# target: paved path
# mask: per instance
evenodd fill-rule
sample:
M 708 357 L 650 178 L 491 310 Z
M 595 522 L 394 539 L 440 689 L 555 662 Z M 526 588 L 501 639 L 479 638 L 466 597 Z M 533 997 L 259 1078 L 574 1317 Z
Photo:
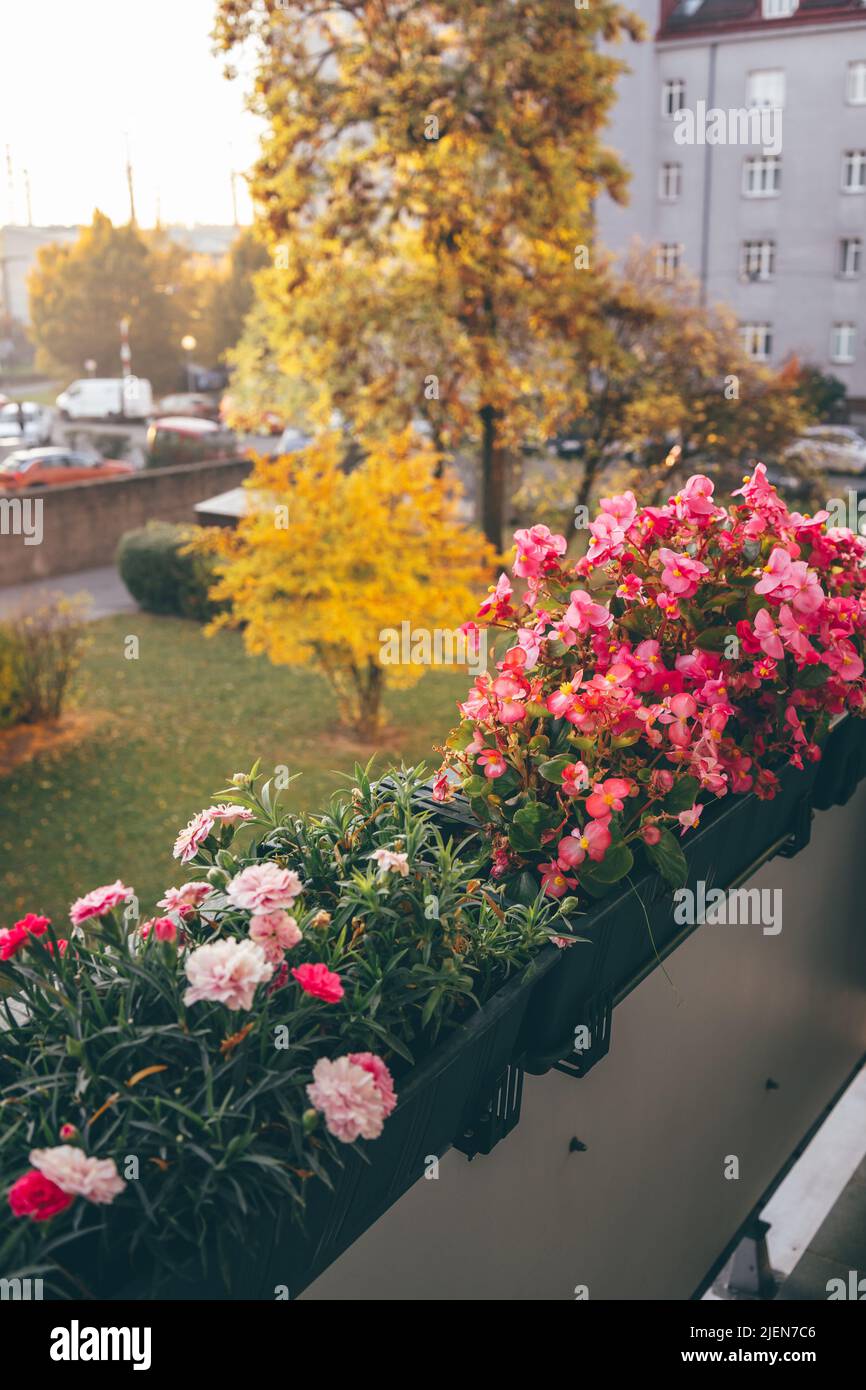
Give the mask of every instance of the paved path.
M 90 595 L 91 603 L 88 613 L 90 620 L 121 613 L 137 611 L 137 605 L 128 592 L 114 566 L 105 566 L 47 579 L 34 580 L 0 589 L 0 618 L 11 616 L 23 606 L 39 602 L 58 593 L 73 595 L 85 593 Z

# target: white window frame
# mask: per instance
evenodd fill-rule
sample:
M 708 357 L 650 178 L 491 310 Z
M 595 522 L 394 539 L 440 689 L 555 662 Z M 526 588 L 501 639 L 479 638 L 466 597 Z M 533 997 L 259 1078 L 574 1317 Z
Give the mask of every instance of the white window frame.
M 772 155 L 747 156 L 743 165 L 743 183 L 742 188 L 743 196 L 750 198 L 766 198 L 779 196 L 781 185 L 781 157 Z M 758 174 L 758 185 L 754 187 L 753 173 Z
M 799 0 L 762 0 L 762 18 L 767 19 L 777 19 L 789 17 L 795 13 L 798 8 Z
M 682 163 L 670 161 L 661 164 L 659 171 L 658 196 L 660 201 L 667 203 L 674 203 L 680 200 L 682 192 Z M 669 190 L 672 183 L 673 191 Z
M 866 192 L 866 149 L 848 150 L 842 154 L 841 188 L 844 193 L 854 195 Z M 848 181 L 848 175 L 856 170 L 859 172 L 859 182 L 854 183 Z
M 786 92 L 785 71 L 781 68 L 754 69 L 748 73 L 746 87 L 746 107 L 762 109 L 784 109 Z M 777 89 L 759 101 L 755 96 L 754 87 L 758 85 L 758 79 L 776 79 L 765 84 L 769 87 Z
M 773 337 L 772 324 L 763 321 L 744 323 L 740 325 L 740 332 L 744 350 L 750 359 L 757 362 L 769 362 L 772 356 L 773 344 Z
M 857 343 L 857 325 L 850 321 L 843 321 L 833 324 L 831 332 L 830 361 L 836 364 L 852 364 L 855 360 L 855 350 Z M 842 348 L 843 336 L 848 348 Z
M 656 248 L 656 275 L 659 280 L 670 282 L 675 280 L 681 266 L 683 247 L 682 243 L 657 243 Z
M 855 279 L 861 275 L 863 263 L 863 238 L 859 236 L 842 237 L 838 244 L 838 275 L 844 279 Z
M 848 104 L 855 105 L 866 105 L 866 59 L 850 61 L 847 66 L 846 81 L 846 99 Z
M 773 239 L 746 240 L 741 244 L 740 273 L 741 279 L 747 282 L 770 282 L 775 276 L 776 243 Z
M 673 119 L 678 112 L 685 109 L 686 84 L 684 79 L 676 78 L 663 79 L 661 93 L 661 111 L 664 119 Z M 673 104 L 676 99 L 677 105 Z

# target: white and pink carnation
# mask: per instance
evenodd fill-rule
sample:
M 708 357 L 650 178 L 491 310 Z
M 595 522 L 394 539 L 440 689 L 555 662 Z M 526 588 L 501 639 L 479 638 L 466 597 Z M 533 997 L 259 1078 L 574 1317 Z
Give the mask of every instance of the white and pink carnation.
M 328 1131 L 341 1142 L 351 1143 L 360 1138 L 370 1140 L 378 1138 L 382 1132 L 385 1120 L 396 1104 L 391 1076 L 384 1062 L 373 1054 L 363 1053 L 340 1057 L 334 1060 L 320 1057 L 313 1069 L 313 1081 L 307 1087 L 307 1094 L 313 1107 L 323 1114 Z
M 302 883 L 295 871 L 282 868 L 273 863 L 267 862 L 250 866 L 243 870 L 230 881 L 226 889 L 227 896 L 235 907 L 262 915 L 291 908 L 302 889 Z
M 258 985 L 269 982 L 275 969 L 259 945 L 252 941 L 226 938 L 199 947 L 190 954 L 185 964 L 185 971 L 191 985 L 184 994 L 184 1004 L 190 1005 L 203 1000 L 220 1003 L 232 1010 L 250 1010 Z
M 400 877 L 406 878 L 409 872 L 408 858 L 406 853 L 393 851 L 383 848 L 378 848 L 370 856 L 377 864 L 381 876 L 391 872 L 397 873 Z
M 86 1155 L 82 1149 L 66 1144 L 53 1148 L 30 1151 L 29 1162 L 48 1179 L 54 1183 L 65 1193 L 82 1197 L 95 1204 L 110 1204 L 125 1188 L 125 1181 L 119 1176 L 114 1159 L 99 1159 Z
M 175 911 L 184 917 L 190 915 L 196 910 L 207 895 L 212 891 L 212 887 L 209 883 L 202 881 L 193 881 L 179 887 L 172 887 L 166 890 L 164 895 L 157 905 L 167 912 Z
M 186 863 L 193 859 L 201 846 L 218 824 L 233 826 L 240 822 L 252 819 L 252 811 L 239 805 L 223 803 L 205 809 L 196 814 L 177 836 L 173 851 L 174 857 Z
M 302 933 L 295 918 L 282 910 L 252 916 L 249 928 L 250 939 L 260 946 L 268 960 L 277 966 L 282 962 L 285 952 L 297 945 L 302 939 Z
M 112 884 L 103 886 L 94 890 L 75 901 L 70 908 L 70 920 L 75 925 L 79 925 L 91 918 L 104 916 L 115 907 L 133 897 L 133 890 L 127 887 L 118 879 Z

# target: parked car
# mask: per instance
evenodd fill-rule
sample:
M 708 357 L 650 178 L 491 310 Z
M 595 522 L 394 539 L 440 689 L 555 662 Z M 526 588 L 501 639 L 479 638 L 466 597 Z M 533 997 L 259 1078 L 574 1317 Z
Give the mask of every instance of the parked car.
M 233 433 L 215 422 L 195 417 L 169 416 L 155 419 L 148 428 L 146 439 L 146 467 L 151 468 L 239 456 L 239 446 Z
M 176 393 L 165 397 L 159 402 L 159 414 L 163 416 L 177 416 L 201 418 L 217 421 L 220 419 L 220 405 L 213 398 L 203 393 Z
M 58 447 L 20 450 L 9 455 L 0 465 L 0 489 L 41 487 L 56 484 L 88 481 L 131 474 L 135 471 L 131 465 L 119 460 L 103 459 L 94 453 L 78 452 Z
M 785 451 L 785 457 L 805 457 L 817 467 L 827 472 L 857 474 L 866 472 L 866 440 L 855 430 L 847 426 L 823 425 L 809 428 Z
M 153 413 L 154 405 L 152 387 L 149 380 L 132 376 L 124 378 L 87 378 L 74 381 L 56 398 L 56 404 L 64 419 L 145 419 Z
M 9 402 L 0 407 L 0 455 L 23 446 L 43 446 L 51 443 L 55 421 L 54 411 L 50 408 L 35 402 L 22 401 L 20 402 Z

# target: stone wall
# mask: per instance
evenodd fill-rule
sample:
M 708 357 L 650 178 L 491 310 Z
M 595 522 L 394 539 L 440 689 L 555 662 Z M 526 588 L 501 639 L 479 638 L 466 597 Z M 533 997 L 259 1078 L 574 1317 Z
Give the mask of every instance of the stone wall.
M 248 475 L 251 466 L 248 458 L 183 465 L 144 471 L 128 476 L 85 483 L 52 486 L 21 494 L 21 503 L 30 502 L 21 512 L 3 503 L 19 493 L 0 489 L 0 588 L 38 578 L 46 578 L 113 563 L 120 536 L 152 519 L 173 522 L 194 522 L 194 504 L 238 485 Z M 39 532 L 34 504 L 41 504 L 41 541 L 33 543 Z

